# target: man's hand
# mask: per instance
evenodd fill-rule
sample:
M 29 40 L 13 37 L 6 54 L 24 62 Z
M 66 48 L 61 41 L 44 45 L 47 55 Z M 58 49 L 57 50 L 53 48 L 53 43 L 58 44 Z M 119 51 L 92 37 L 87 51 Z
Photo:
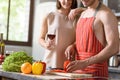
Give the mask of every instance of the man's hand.
M 69 45 L 65 51 L 65 54 L 67 58 L 67 59 L 72 61 L 76 59 L 75 58 L 76 50 L 75 45 L 70 45 L 70 47 Z
M 74 72 L 72 71 L 83 69 L 87 67 L 88 65 L 88 61 L 86 60 L 75 60 L 77 61 L 73 61 L 68 64 L 66 68 L 67 68 L 66 71 L 69 72 Z

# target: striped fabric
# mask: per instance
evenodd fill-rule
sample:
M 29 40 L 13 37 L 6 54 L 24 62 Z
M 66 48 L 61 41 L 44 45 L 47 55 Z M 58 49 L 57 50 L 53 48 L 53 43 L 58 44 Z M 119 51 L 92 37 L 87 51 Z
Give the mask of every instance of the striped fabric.
M 94 21 L 95 17 L 92 17 L 88 18 L 81 18 L 78 20 L 76 32 L 76 46 L 78 53 L 78 54 L 76 58 L 78 60 L 83 60 L 88 58 L 97 54 L 104 48 L 101 43 L 97 39 L 92 28 Z M 93 76 L 108 77 L 108 68 L 107 61 L 106 61 L 104 62 L 103 62 L 91 65 L 86 68 L 87 69 L 82 70 L 78 70 L 77 72 L 88 73 L 92 73 L 93 75 Z

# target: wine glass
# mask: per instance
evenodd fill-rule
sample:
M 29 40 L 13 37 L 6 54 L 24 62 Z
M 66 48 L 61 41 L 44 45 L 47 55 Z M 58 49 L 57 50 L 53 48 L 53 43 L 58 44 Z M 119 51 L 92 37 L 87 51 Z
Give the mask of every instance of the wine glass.
M 55 47 L 55 34 L 47 34 L 49 44 L 50 44 L 52 49 L 56 48 Z
M 6 50 L 5 54 L 5 58 L 6 57 L 13 53 L 15 51 L 10 50 Z

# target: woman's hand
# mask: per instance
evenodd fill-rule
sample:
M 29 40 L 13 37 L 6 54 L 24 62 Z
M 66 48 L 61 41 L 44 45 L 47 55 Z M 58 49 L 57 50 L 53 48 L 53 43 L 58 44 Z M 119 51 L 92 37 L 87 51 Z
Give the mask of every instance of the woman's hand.
M 80 12 L 82 12 L 86 9 L 84 8 L 75 8 L 77 9 L 72 9 L 69 14 L 68 17 L 70 20 L 74 20 L 77 15 L 80 14 L 82 13 Z
M 55 39 L 51 40 L 50 40 L 45 43 L 44 47 L 49 50 L 53 50 L 55 47 Z
M 65 54 L 68 60 L 72 61 L 75 60 L 76 49 L 74 44 L 69 46 L 68 46 L 66 50 L 65 49 Z

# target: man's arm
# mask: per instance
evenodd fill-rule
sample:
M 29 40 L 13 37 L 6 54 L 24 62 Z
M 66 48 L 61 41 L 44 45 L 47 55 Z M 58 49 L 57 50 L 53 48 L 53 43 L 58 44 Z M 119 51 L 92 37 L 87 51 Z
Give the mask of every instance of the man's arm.
M 119 48 L 119 39 L 118 26 L 118 22 L 116 18 L 113 14 L 113 13 L 109 11 L 109 12 L 102 13 L 101 17 L 100 15 L 101 19 L 101 20 L 104 26 L 104 30 L 107 44 L 103 50 L 101 51 L 96 55 L 88 59 L 87 58 L 88 64 L 88 65 L 97 63 L 102 62 L 108 59 L 112 56 L 116 54 L 117 52 L 118 54 Z

